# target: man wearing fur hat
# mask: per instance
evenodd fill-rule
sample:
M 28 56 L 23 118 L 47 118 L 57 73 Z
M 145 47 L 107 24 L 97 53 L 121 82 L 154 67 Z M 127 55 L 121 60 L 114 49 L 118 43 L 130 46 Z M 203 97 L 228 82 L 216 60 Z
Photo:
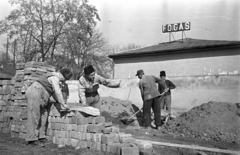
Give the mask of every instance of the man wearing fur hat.
M 165 83 L 167 87 L 167 90 L 163 97 L 160 101 L 160 103 L 161 109 L 165 109 L 166 107 L 166 111 L 167 109 L 169 115 L 171 115 L 171 89 L 175 89 L 176 87 L 171 81 L 166 79 L 166 75 L 165 71 L 160 71 L 160 77 Z M 160 93 L 160 94 L 164 92 L 166 90 L 161 86 L 163 85 L 158 85 L 158 89 Z
M 26 96 L 28 112 L 27 129 L 26 141 L 28 142 L 28 145 L 37 146 L 43 146 L 45 145 L 43 144 L 48 142 L 46 138 L 45 137 L 46 125 L 48 114 L 47 110 L 50 105 L 49 100 L 51 96 L 59 103 L 61 108 L 60 110 L 67 110 L 69 109 L 63 98 L 63 96 L 60 87 L 60 82 L 62 81 L 69 80 L 72 76 L 72 72 L 67 68 L 63 68 L 58 72 L 47 73 L 47 74 L 42 76 L 37 80 L 29 87 L 28 88 L 26 92 Z
M 95 108 L 100 108 L 100 97 L 98 93 L 99 84 L 105 85 L 105 86 L 109 87 L 116 88 L 120 86 L 121 81 L 115 82 L 109 79 L 106 79 L 97 74 L 95 70 L 92 65 L 91 65 L 84 67 L 84 75 L 79 78 L 79 95 L 80 103 L 84 106 L 91 106 Z

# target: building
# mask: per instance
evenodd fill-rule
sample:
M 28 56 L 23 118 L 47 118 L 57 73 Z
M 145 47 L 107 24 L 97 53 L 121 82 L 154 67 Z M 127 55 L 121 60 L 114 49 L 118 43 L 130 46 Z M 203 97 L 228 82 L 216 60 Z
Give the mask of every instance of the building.
M 122 52 L 111 55 L 108 57 L 112 58 L 115 64 L 114 69 L 114 78 L 126 79 L 127 78 L 135 78 L 136 70 L 143 69 L 147 75 L 152 75 L 159 76 L 160 70 L 165 70 L 168 78 L 172 80 L 176 84 L 177 88 L 172 91 L 173 101 L 173 107 L 177 108 L 186 109 L 211 101 L 217 101 L 235 103 L 240 102 L 240 41 L 203 40 L 187 38 L 186 39 L 173 41 L 164 43 L 160 43 L 156 45 L 141 48 Z

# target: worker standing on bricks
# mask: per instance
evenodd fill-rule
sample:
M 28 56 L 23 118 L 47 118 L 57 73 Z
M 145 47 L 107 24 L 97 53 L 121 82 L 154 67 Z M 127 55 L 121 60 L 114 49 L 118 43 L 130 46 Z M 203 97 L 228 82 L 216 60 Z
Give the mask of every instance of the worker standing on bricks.
M 120 86 L 121 81 L 119 81 L 115 82 L 109 79 L 106 79 L 97 74 L 95 70 L 92 65 L 91 65 L 84 67 L 84 75 L 79 78 L 79 92 L 78 90 L 79 96 L 79 102 L 84 106 L 91 106 L 95 108 L 100 108 L 100 97 L 98 92 L 99 84 L 105 85 L 105 86 L 109 87 L 116 88 Z
M 44 143 L 48 142 L 45 136 L 46 134 L 46 124 L 48 115 L 47 108 L 48 107 L 50 103 L 48 102 L 51 96 L 60 104 L 61 110 L 67 110 L 69 109 L 65 101 L 64 101 L 60 86 L 60 82 L 62 81 L 69 80 L 72 76 L 72 72 L 67 68 L 63 68 L 58 72 L 47 73 L 47 74 L 42 76 L 37 80 L 29 87 L 28 88 L 26 92 L 26 96 L 28 112 L 27 129 L 26 141 L 28 142 L 28 145 L 37 146 L 44 146 Z

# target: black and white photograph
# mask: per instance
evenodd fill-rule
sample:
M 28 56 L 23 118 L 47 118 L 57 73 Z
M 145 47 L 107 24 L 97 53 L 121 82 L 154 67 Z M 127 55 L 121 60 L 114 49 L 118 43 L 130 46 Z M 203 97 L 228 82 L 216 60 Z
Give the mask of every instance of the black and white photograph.
M 0 155 L 240 155 L 240 0 L 68 0 L 0 0 Z

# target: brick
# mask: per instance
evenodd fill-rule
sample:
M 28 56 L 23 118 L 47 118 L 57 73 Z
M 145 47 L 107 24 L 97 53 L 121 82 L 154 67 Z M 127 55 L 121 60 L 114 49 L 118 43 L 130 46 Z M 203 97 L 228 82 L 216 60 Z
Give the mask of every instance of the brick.
M 105 117 L 103 117 L 99 116 L 101 117 L 96 117 L 95 120 L 96 125 L 97 124 L 101 123 L 105 123 Z
M 86 137 L 87 133 L 82 133 L 82 140 L 86 140 Z
M 86 118 L 77 118 L 77 124 L 80 125 L 87 125 L 88 123 L 88 119 Z
M 110 127 L 112 128 L 112 132 L 115 133 L 119 133 L 119 128 L 114 126 Z
M 145 150 L 140 150 L 140 153 L 138 154 L 143 155 L 157 155 L 155 152 L 154 153 L 152 149 L 147 149 Z
M 101 144 L 101 151 L 106 152 L 107 150 L 107 145 L 105 144 Z
M 65 131 L 59 131 L 59 137 L 64 138 L 65 138 Z
M 139 149 L 139 150 L 152 149 L 152 144 L 148 142 L 142 142 L 136 141 L 135 143 Z
M 87 143 L 87 148 L 91 148 L 92 142 L 90 141 L 86 141 Z
M 120 138 L 120 143 L 135 143 L 136 139 L 132 137 L 124 137 Z
M 61 130 L 61 124 L 59 123 L 55 123 L 55 129 L 57 130 Z
M 79 144 L 79 140 L 75 139 L 71 139 L 71 144 L 73 147 L 77 147 Z
M 106 127 L 111 127 L 113 125 L 112 122 L 105 122 L 104 125 Z
M 122 155 L 139 155 L 139 152 L 138 147 L 122 147 L 121 150 Z
M 73 124 L 77 124 L 77 118 L 75 117 L 71 117 L 70 120 L 70 122 L 68 123 Z
M 102 131 L 102 133 L 106 134 L 110 134 L 112 130 L 112 128 L 110 127 L 106 127 L 108 128 L 104 128 Z
M 103 126 L 99 125 L 93 125 L 92 132 L 95 133 L 101 133 L 104 128 Z
M 82 148 L 87 148 L 87 142 L 85 141 L 79 141 L 79 147 Z
M 69 125 L 68 123 L 66 131 L 67 130 L 68 131 L 72 131 L 72 127 L 70 123 Z
M 67 144 L 66 145 L 70 146 L 72 143 L 71 138 L 68 138 L 67 140 Z
M 106 135 L 102 135 L 101 140 L 102 143 L 104 144 L 108 144 L 112 143 L 119 142 L 119 139 L 117 135 L 112 134 L 108 134 Z
M 71 136 L 71 132 L 70 131 L 66 131 L 65 134 L 65 138 L 70 138 Z
M 70 124 L 68 125 L 72 125 L 72 129 L 73 131 L 77 131 L 77 124 Z

